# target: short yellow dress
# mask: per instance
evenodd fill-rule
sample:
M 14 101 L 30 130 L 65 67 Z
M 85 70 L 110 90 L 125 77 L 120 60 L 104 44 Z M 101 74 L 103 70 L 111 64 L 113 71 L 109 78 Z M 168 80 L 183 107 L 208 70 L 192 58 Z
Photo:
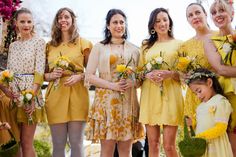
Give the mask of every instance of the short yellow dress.
M 183 43 L 180 48 L 179 51 L 180 52 L 185 52 L 187 56 L 192 57 L 196 57 L 196 55 L 198 60 L 197 62 L 203 67 L 207 69 L 210 69 L 211 67 L 206 57 L 205 56 L 204 49 L 204 45 L 203 41 L 195 39 L 196 38 L 191 38 Z M 186 115 L 190 117 L 195 119 L 195 115 L 197 106 L 201 103 L 200 101 L 194 93 L 187 87 L 186 92 L 186 94 L 184 104 L 184 115 Z
M 20 139 L 20 133 L 19 128 L 17 123 L 16 114 L 17 108 L 12 108 L 10 105 L 10 100 L 0 89 L 0 122 L 8 122 L 10 124 L 11 128 L 11 130 L 17 141 L 21 140 Z M 1 130 L 0 133 L 0 145 L 5 143 L 9 141 L 10 140 L 10 136 L 7 130 Z
M 46 96 L 46 111 L 49 125 L 50 124 L 65 123 L 71 121 L 86 121 L 88 113 L 89 103 L 88 89 L 84 85 L 84 81 L 81 81 L 69 87 L 63 85 L 64 81 L 70 77 L 67 74 L 67 76 L 60 78 L 58 88 L 54 86 L 55 81 L 50 81 L 47 89 Z M 80 71 L 82 74 L 84 70 L 84 56 L 83 54 L 84 50 L 92 48 L 92 43 L 89 41 L 80 37 L 76 39 L 75 43 L 61 43 L 59 46 L 55 47 L 49 44 L 48 43 L 47 50 L 47 59 L 50 72 L 55 67 L 54 62 L 60 55 L 67 57 L 74 64 L 77 71 Z
M 229 125 L 229 129 L 230 131 L 234 131 L 236 134 L 236 88 L 233 84 L 235 78 L 220 76 L 218 80 L 219 80 L 220 84 L 223 89 L 225 95 L 231 104 L 233 109 L 233 111 L 231 115 Z M 231 57 L 226 57 L 229 56 L 231 52 L 225 52 L 223 48 L 221 48 L 224 44 L 224 40 L 225 42 L 227 37 L 232 43 L 232 39 L 233 40 L 231 35 L 227 35 L 229 36 L 213 36 L 212 39 L 215 45 L 218 49 L 218 51 L 222 58 L 223 63 L 229 66 L 236 66 L 236 50 L 233 50 L 231 55 L 232 55 Z
M 218 94 L 214 96 L 211 99 L 206 102 L 202 102 L 197 108 L 196 115 L 197 119 L 196 134 L 198 134 L 214 127 L 217 122 L 228 124 L 229 117 L 232 111 L 232 109 L 231 105 L 227 99 L 221 95 Z M 233 155 L 230 143 L 228 137 L 227 132 L 224 133 L 224 134 L 218 137 L 213 139 L 207 140 L 207 148 L 205 153 L 202 157 L 233 157 Z
M 28 40 L 24 41 L 16 41 L 11 44 L 9 48 L 7 67 L 8 69 L 14 73 L 17 78 L 14 78 L 13 82 L 10 85 L 14 92 L 19 93 L 20 91 L 18 90 L 32 89 L 34 84 L 38 84 L 40 85 L 43 83 L 43 79 L 45 67 L 45 62 L 46 58 L 45 53 L 45 48 L 46 44 L 44 40 L 36 36 L 34 36 L 34 37 Z M 41 89 L 37 94 L 37 101 L 35 98 L 35 105 L 36 109 L 34 113 L 32 115 L 33 123 L 44 122 L 46 122 L 46 116 L 42 94 Z M 18 102 L 17 115 L 17 121 L 20 122 L 27 123 L 28 125 L 28 116 L 25 112 L 21 104 L 19 103 Z
M 160 85 L 152 83 L 150 80 L 146 79 L 143 82 L 141 89 L 140 112 L 140 116 L 139 121 L 144 124 L 153 125 L 165 125 L 178 126 L 183 120 L 183 99 L 181 87 L 181 83 L 172 79 L 167 79 L 163 81 L 163 90 L 161 93 Z M 146 62 L 152 58 L 152 56 L 159 56 L 161 51 L 163 53 L 163 57 L 165 62 L 172 68 L 172 67 L 177 56 L 177 51 L 181 45 L 182 41 L 173 39 L 173 40 L 166 42 L 158 43 L 156 42 L 151 48 L 146 51 L 142 49 L 141 53 L 140 62 L 139 66 L 143 66 Z

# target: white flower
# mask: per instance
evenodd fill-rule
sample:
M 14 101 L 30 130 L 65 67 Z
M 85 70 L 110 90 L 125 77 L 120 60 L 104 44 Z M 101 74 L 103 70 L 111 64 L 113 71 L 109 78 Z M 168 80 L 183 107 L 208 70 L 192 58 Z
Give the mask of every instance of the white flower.
M 147 70 L 150 71 L 151 71 L 152 66 L 151 63 L 147 63 L 146 66 Z
M 68 67 L 69 65 L 69 63 L 67 61 L 63 60 L 59 63 L 63 66 Z
M 32 99 L 33 95 L 29 93 L 28 93 L 25 95 L 28 101 Z
M 230 52 L 232 50 L 231 46 L 232 45 L 228 43 L 224 43 L 222 47 L 222 49 L 226 54 Z
M 20 95 L 19 100 L 21 102 L 23 102 L 24 98 L 24 96 L 22 95 Z
M 156 57 L 155 60 L 158 64 L 162 64 L 163 60 L 163 58 L 161 57 Z

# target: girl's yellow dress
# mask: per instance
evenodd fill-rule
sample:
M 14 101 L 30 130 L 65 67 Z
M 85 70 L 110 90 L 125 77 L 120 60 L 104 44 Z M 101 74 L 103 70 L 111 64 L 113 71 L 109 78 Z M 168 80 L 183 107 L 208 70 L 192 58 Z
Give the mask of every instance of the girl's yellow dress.
M 233 110 L 232 114 L 231 114 L 229 126 L 230 131 L 232 131 L 236 132 L 236 86 L 234 86 L 235 80 L 235 78 L 220 76 L 219 79 L 218 79 L 226 97 L 228 99 L 232 106 Z M 226 45 L 227 43 L 227 39 L 226 39 L 227 37 L 230 42 L 233 42 L 232 36 L 230 35 L 226 36 L 213 36 L 212 39 L 215 45 L 218 49 L 218 51 L 222 58 L 223 63 L 229 66 L 236 66 L 236 50 L 234 50 L 227 52 L 227 50 L 223 48 L 225 43 Z M 230 56 L 231 54 L 231 58 L 226 56 Z
M 180 124 L 183 120 L 183 100 L 181 86 L 180 82 L 172 79 L 165 79 L 163 82 L 163 89 L 161 93 L 160 84 L 155 84 L 146 78 L 143 82 L 141 89 L 140 112 L 140 116 L 139 121 L 144 124 L 153 125 L 169 125 L 176 126 Z M 150 49 L 144 51 L 144 48 L 142 48 L 139 66 L 144 66 L 146 62 L 150 60 L 154 56 L 159 56 L 161 51 L 162 52 L 164 60 L 168 64 L 170 68 L 173 68 L 174 63 L 177 56 L 177 51 L 180 46 L 182 42 L 178 40 L 173 39 L 173 40 L 166 42 L 159 43 L 155 43 Z
M 58 86 L 54 86 L 55 81 L 51 81 L 48 86 L 46 94 L 46 109 L 48 121 L 49 124 L 65 123 L 71 121 L 86 121 L 88 113 L 89 101 L 88 90 L 84 85 L 84 81 L 81 81 L 71 86 L 64 86 L 63 83 L 71 76 L 68 75 L 60 78 Z M 92 48 L 92 43 L 85 39 L 78 37 L 74 43 L 61 43 L 59 46 L 55 47 L 49 44 L 48 43 L 47 50 L 47 59 L 49 67 L 49 71 L 52 71 L 55 66 L 54 62 L 56 61 L 58 57 L 63 56 L 67 57 L 75 66 L 76 70 L 81 71 L 78 73 L 83 73 L 84 69 L 84 50 Z
M 16 114 L 16 108 L 11 108 L 10 104 L 10 100 L 0 89 L 0 122 L 8 122 L 10 124 L 11 128 L 11 130 L 17 141 L 21 140 L 20 139 L 19 137 L 20 135 L 19 128 L 17 123 Z M 3 144 L 4 144 L 10 140 L 10 136 L 7 130 L 1 130 L 0 133 L 0 145 Z
M 197 108 L 196 114 L 197 120 L 196 130 L 196 134 L 198 134 L 207 130 L 214 127 L 216 123 L 223 123 L 228 124 L 229 117 L 232 111 L 232 109 L 231 105 L 227 99 L 221 95 L 218 94 L 214 96 L 211 99 L 206 102 L 202 102 Z M 228 137 L 227 133 L 225 132 L 224 134 L 216 138 L 207 140 L 207 148 L 205 153 L 202 157 L 233 157 L 233 155 L 230 143 Z
M 195 39 L 196 38 L 191 38 L 183 43 L 180 48 L 179 51 L 180 52 L 185 52 L 187 56 L 192 57 L 196 57 L 197 55 L 197 63 L 203 67 L 209 69 L 210 69 L 211 66 L 210 65 L 208 62 L 207 58 L 205 56 L 204 49 L 204 45 L 203 41 Z M 201 103 L 200 101 L 194 93 L 187 87 L 186 92 L 186 94 L 184 104 L 184 115 L 186 115 L 192 118 L 192 120 L 195 116 L 197 106 Z

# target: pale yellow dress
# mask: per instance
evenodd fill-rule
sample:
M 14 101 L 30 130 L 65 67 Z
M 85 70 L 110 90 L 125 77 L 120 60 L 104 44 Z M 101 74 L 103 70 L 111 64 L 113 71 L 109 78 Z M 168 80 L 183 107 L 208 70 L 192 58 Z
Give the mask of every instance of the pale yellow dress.
M 231 105 L 227 99 L 221 95 L 218 94 L 214 96 L 211 99 L 206 102 L 202 102 L 197 108 L 196 115 L 197 119 L 196 134 L 198 134 L 207 130 L 214 127 L 217 122 L 228 124 L 228 122 L 232 109 Z M 207 140 L 207 148 L 205 153 L 202 157 L 233 157 L 233 155 L 230 143 L 226 131 L 224 134 L 218 137 L 213 139 Z
M 153 125 L 167 125 L 178 126 L 183 120 L 183 98 L 182 93 L 181 86 L 180 82 L 169 78 L 163 81 L 163 91 L 161 92 L 160 88 L 160 84 L 155 84 L 147 79 L 144 80 L 141 89 L 140 112 L 140 116 L 139 121 L 144 124 Z M 159 56 L 161 51 L 163 53 L 164 61 L 172 68 L 174 62 L 177 55 L 177 51 L 183 41 L 173 39 L 173 40 L 166 42 L 159 43 L 155 43 L 151 48 L 145 51 L 142 49 L 141 53 L 140 62 L 139 66 L 142 66 L 149 60 L 154 56 Z
M 37 84 L 41 85 L 43 82 L 43 78 L 45 67 L 45 63 L 46 59 L 45 54 L 45 46 L 46 44 L 44 40 L 35 36 L 35 37 L 25 41 L 16 41 L 11 44 L 9 48 L 9 50 L 7 68 L 15 74 L 18 78 L 19 79 L 15 78 L 14 81 L 10 85 L 14 92 L 19 93 L 19 88 L 18 90 L 17 86 L 22 90 L 29 89 L 33 89 L 33 84 Z M 37 101 L 35 98 L 35 105 L 36 109 L 34 113 L 32 114 L 33 122 L 33 123 L 44 122 L 46 121 L 46 116 L 42 94 L 41 89 L 37 94 Z M 25 112 L 22 106 L 23 105 L 16 104 L 19 105 L 17 109 L 17 121 L 19 122 L 28 123 L 28 116 Z
M 191 38 L 183 43 L 180 48 L 179 50 L 180 54 L 181 52 L 185 52 L 187 56 L 192 57 L 196 57 L 197 55 L 197 61 L 203 68 L 210 69 L 211 66 L 210 65 L 206 57 L 205 56 L 204 49 L 204 45 L 203 41 L 195 39 L 196 38 Z M 195 115 L 197 106 L 200 104 L 200 101 L 194 93 L 187 87 L 186 92 L 186 94 L 184 104 L 184 115 L 186 115 L 190 117 L 195 119 Z
M 126 141 L 132 139 L 139 139 L 144 137 L 144 127 L 138 122 L 139 110 L 139 104 L 137 98 L 136 88 L 133 87 L 122 94 L 122 93 L 108 89 L 96 87 L 95 94 L 94 102 L 90 108 L 86 130 L 86 135 L 87 139 L 96 142 L 100 140 L 107 140 Z M 118 76 L 116 70 L 116 64 L 127 64 L 132 56 L 133 60 L 129 65 L 134 68 L 136 67 L 138 63 L 139 53 L 138 48 L 132 44 L 126 41 L 124 44 L 124 56 L 120 56 L 111 50 L 110 44 L 104 45 L 98 42 L 94 47 L 91 53 L 86 71 L 86 77 L 89 77 L 90 74 L 95 74 L 97 68 L 98 69 L 99 77 L 105 80 L 112 82 L 118 82 Z
M 219 80 L 221 87 L 223 88 L 224 94 L 231 104 L 233 109 L 233 111 L 230 118 L 229 126 L 229 130 L 234 132 L 235 134 L 236 132 L 236 86 L 234 86 L 234 84 L 235 78 L 220 76 L 218 80 Z M 225 64 L 229 66 L 236 66 L 236 50 L 233 51 L 232 56 L 231 62 L 230 64 L 230 60 L 228 57 L 225 61 L 225 58 L 227 54 L 228 53 L 224 52 L 223 48 L 221 48 L 226 40 L 226 36 L 213 36 L 212 39 L 215 45 L 218 49 L 218 51 L 222 58 L 222 61 L 224 61 L 224 65 Z M 228 39 L 232 42 L 232 36 L 230 35 L 228 35 Z
M 84 85 L 84 81 L 81 81 L 71 86 L 64 86 L 63 83 L 71 76 L 68 75 L 60 78 L 58 86 L 54 86 L 55 81 L 50 81 L 47 89 L 46 96 L 46 109 L 48 121 L 49 124 L 65 123 L 71 121 L 86 121 L 88 113 L 89 101 L 88 90 Z M 84 69 L 84 50 L 89 49 L 91 50 L 92 46 L 91 42 L 85 39 L 78 37 L 74 43 L 62 43 L 56 47 L 48 44 L 47 49 L 47 60 L 50 73 L 55 66 L 54 62 L 58 57 L 63 56 L 67 57 L 75 66 L 76 70 L 81 71 L 77 73 L 83 73 Z M 69 70 L 68 73 L 73 74 Z

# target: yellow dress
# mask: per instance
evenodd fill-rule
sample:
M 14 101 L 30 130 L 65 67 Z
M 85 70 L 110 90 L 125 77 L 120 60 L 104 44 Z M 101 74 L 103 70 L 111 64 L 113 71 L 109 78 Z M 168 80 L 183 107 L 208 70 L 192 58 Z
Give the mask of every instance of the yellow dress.
M 19 128 L 17 123 L 16 114 L 17 108 L 11 108 L 10 105 L 10 100 L 0 89 L 0 122 L 8 122 L 10 124 L 11 128 L 11 130 L 17 141 L 21 140 L 20 139 L 19 137 L 20 135 Z M 1 130 L 0 133 L 0 145 L 5 143 L 9 141 L 10 140 L 10 136 L 7 130 Z
M 152 83 L 150 80 L 146 79 L 143 83 L 141 89 L 140 112 L 140 116 L 139 121 L 144 124 L 155 125 L 169 125 L 176 126 L 182 123 L 183 117 L 183 102 L 181 86 L 180 82 L 178 82 L 172 79 L 167 79 L 163 81 L 163 90 L 161 95 L 160 85 Z M 150 60 L 154 56 L 159 56 L 161 50 L 164 55 L 164 61 L 170 66 L 172 66 L 174 62 L 177 55 L 177 51 L 182 42 L 178 40 L 171 40 L 171 41 L 159 43 L 155 43 L 151 48 L 146 51 L 141 51 L 140 64 L 138 65 L 143 66 L 146 61 Z
M 184 52 L 190 57 L 196 57 L 196 55 L 198 60 L 197 62 L 203 67 L 209 69 L 211 67 L 207 60 L 207 59 L 205 56 L 204 50 L 204 46 L 203 41 L 195 39 L 196 38 L 191 38 L 183 43 L 179 50 L 179 52 Z M 190 117 L 195 119 L 194 117 L 195 115 L 197 106 L 201 103 L 200 101 L 194 93 L 187 87 L 185 99 L 184 104 L 184 115 L 186 115 Z
M 14 92 L 19 93 L 19 91 L 18 86 L 20 90 L 31 89 L 33 88 L 33 84 L 37 84 L 41 85 L 43 82 L 43 78 L 45 67 L 45 59 L 46 61 L 45 52 L 45 47 L 46 45 L 44 40 L 40 38 L 36 37 L 34 37 L 30 39 L 25 41 L 16 41 L 11 44 L 9 50 L 7 67 L 11 71 L 17 76 L 10 85 Z M 37 94 L 37 101 L 35 98 L 35 105 L 36 109 L 35 111 L 32 115 L 33 123 L 44 122 L 46 121 L 46 116 L 42 94 L 41 89 Z M 17 114 L 17 121 L 19 122 L 28 123 L 28 117 L 20 103 L 18 103 Z
M 214 127 L 217 122 L 224 123 L 228 124 L 229 117 L 231 112 L 232 112 L 232 108 L 229 102 L 226 98 L 221 95 L 218 94 L 214 96 L 211 99 L 206 102 L 201 103 L 197 108 L 197 116 L 196 114 L 197 119 L 196 134 L 198 134 L 207 130 Z M 225 132 L 224 134 L 218 137 L 213 139 L 207 140 L 207 148 L 205 153 L 202 157 L 233 157 L 233 155 L 230 143 L 228 137 L 227 133 Z
M 89 101 L 88 90 L 84 85 L 84 81 L 81 81 L 69 87 L 62 85 L 69 76 L 64 77 L 60 78 L 58 87 L 56 89 L 54 85 L 55 81 L 50 81 L 47 89 L 46 96 L 46 109 L 48 121 L 49 124 L 64 123 L 71 121 L 86 121 L 88 113 Z M 69 58 L 69 59 L 75 66 L 76 70 L 83 72 L 84 70 L 84 57 L 83 53 L 86 48 L 91 50 L 92 46 L 91 42 L 87 40 L 82 38 L 78 38 L 74 43 L 61 43 L 59 46 L 55 47 L 49 44 L 47 48 L 47 59 L 49 67 L 49 71 L 52 71 L 54 67 L 54 61 L 61 55 Z
M 233 109 L 233 111 L 230 118 L 230 122 L 229 127 L 230 131 L 232 131 L 236 132 L 236 88 L 233 84 L 233 82 L 235 78 L 220 76 L 218 80 L 219 80 L 220 84 L 223 89 L 225 95 L 231 104 Z M 223 48 L 219 48 L 222 47 L 224 45 L 224 41 L 226 41 L 226 36 L 213 36 L 212 39 L 215 45 L 218 49 L 218 51 L 222 58 L 223 63 L 230 66 L 236 66 L 236 51 L 235 49 L 232 53 L 231 61 L 230 63 L 230 59 L 226 57 L 227 53 L 225 52 L 224 52 Z M 229 35 L 227 37 L 232 43 L 232 37 L 233 36 Z

